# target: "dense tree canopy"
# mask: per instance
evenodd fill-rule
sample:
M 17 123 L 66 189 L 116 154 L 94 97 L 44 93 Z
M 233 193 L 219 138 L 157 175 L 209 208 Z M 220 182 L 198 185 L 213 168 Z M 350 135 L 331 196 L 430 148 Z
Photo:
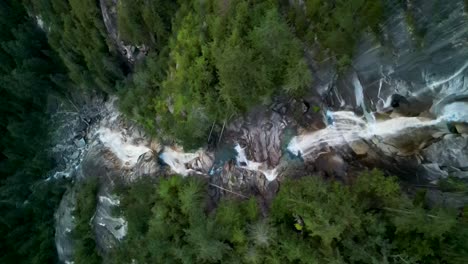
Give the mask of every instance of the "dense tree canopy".
M 0 263 L 50 263 L 55 261 L 56 257 L 54 241 L 54 222 L 53 213 L 63 191 L 58 182 L 45 182 L 43 178 L 52 165 L 46 151 L 48 144 L 48 117 L 46 113 L 47 100 L 50 95 L 63 93 L 52 79 L 64 79 L 63 72 L 54 53 L 49 49 L 46 37 L 33 20 L 29 19 L 26 12 L 19 1 L 8 0 L 0 3 L 0 140 Z
M 97 204 L 98 178 L 95 177 L 79 183 L 77 190 L 76 206 L 74 209 L 73 214 L 75 221 L 75 227 L 73 231 L 73 235 L 76 241 L 74 257 L 74 262 L 77 264 L 98 264 L 102 262 L 102 258 L 98 255 L 97 250 L 94 231 L 92 225 L 90 225 L 90 221 L 92 220 L 95 213 Z
M 115 89 L 115 82 L 123 77 L 119 62 L 116 56 L 115 46 L 109 41 L 99 6 L 99 1 L 91 0 L 69 0 L 65 1 L 61 0 L 27 0 L 27 5 L 31 12 L 42 20 L 47 33 L 49 42 L 52 47 L 59 55 L 61 59 L 68 69 L 68 75 L 73 82 L 75 87 L 79 87 L 84 91 L 98 91 L 113 92 Z
M 158 50 L 167 45 L 167 41 L 171 34 L 172 19 L 179 7 L 178 1 L 158 0 L 145 1 L 141 0 L 120 0 L 118 3 L 117 15 L 118 13 L 118 28 L 122 39 L 126 42 L 136 44 L 143 44 L 150 45 L 153 50 Z
M 49 41 L 64 62 L 75 85 L 92 90 L 115 91 L 115 82 L 121 82 L 117 86 L 121 99 L 122 110 L 147 128 L 151 134 L 167 139 L 175 140 L 189 148 L 196 148 L 206 143 L 208 133 L 215 123 L 215 132 L 220 130 L 223 123 L 239 113 L 244 113 L 256 105 L 269 103 L 278 94 L 299 95 L 309 86 L 312 78 L 303 56 L 303 45 L 298 39 L 305 40 L 308 45 L 318 39 L 324 50 L 329 50 L 337 59 L 341 66 L 348 64 L 356 43 L 362 32 L 368 29 L 377 31 L 382 12 L 381 2 L 361 0 L 328 2 L 319 1 L 294 2 L 280 5 L 276 0 L 234 1 L 174 1 L 164 0 L 136 1 L 121 0 L 117 4 L 118 32 L 123 41 L 135 45 L 145 45 L 149 47 L 149 56 L 135 68 L 134 72 L 127 80 L 123 79 L 113 44 L 109 42 L 97 2 L 92 0 L 80 1 L 41 1 L 30 1 L 29 8 L 43 20 L 49 36 Z M 295 37 L 285 18 L 280 15 L 285 12 L 299 39 Z
M 133 259 L 140 263 L 347 263 L 465 263 L 468 259 L 468 219 L 457 219 L 457 213 L 439 208 L 428 209 L 419 203 L 415 203 L 403 194 L 395 178 L 387 178 L 377 171 L 363 173 L 350 187 L 336 182 L 328 182 L 316 177 L 305 177 L 299 180 L 289 180 L 282 184 L 279 193 L 266 217 L 261 215 L 255 199 L 244 201 L 223 200 L 211 213 L 206 211 L 207 187 L 203 181 L 193 178 L 170 177 L 153 184 L 147 179 L 137 183 L 124 191 L 122 207 L 124 214 L 129 221 L 129 233 L 125 240 L 110 258 L 113 263 L 130 263 Z
M 50 122 L 47 107 L 49 98 L 75 92 L 82 93 L 119 94 L 122 111 L 145 127 L 151 135 L 180 143 L 191 149 L 203 146 L 210 131 L 220 132 L 224 123 L 261 105 L 269 105 L 277 95 L 300 96 L 308 90 L 312 77 L 303 54 L 305 49 L 317 46 L 323 55 L 334 57 L 340 70 L 349 64 L 359 39 L 365 31 L 378 32 L 384 9 L 381 0 L 339 0 L 331 1 L 309 0 L 253 0 L 231 1 L 209 0 L 119 0 L 116 8 L 119 37 L 127 44 L 148 46 L 149 52 L 125 77 L 115 43 L 109 41 L 98 0 L 2 0 L 0 7 L 0 263 L 56 263 L 57 259 L 54 241 L 54 212 L 64 191 L 64 182 L 44 178 L 53 165 L 48 155 Z M 157 180 L 145 178 L 123 188 L 121 210 L 128 222 L 128 235 L 110 255 L 103 255 L 96 249 L 96 237 L 89 222 L 96 210 L 97 180 L 84 182 L 78 191 L 73 234 L 76 240 L 75 263 L 82 263 L 243 263 L 468 263 L 467 217 L 443 208 L 430 208 L 420 200 L 415 202 L 402 193 L 395 179 L 374 171 L 365 173 L 352 184 L 345 185 L 312 177 L 282 182 L 280 190 L 271 207 L 259 209 L 256 197 L 246 201 L 221 200 L 214 209 L 208 205 L 208 187 L 205 180 L 175 176 Z M 466 187 L 450 177 L 439 183 L 442 190 L 466 191 Z M 407 13 L 408 25 L 415 22 Z
M 367 31 L 371 31 L 378 34 L 379 30 L 379 24 L 383 17 L 383 0 L 343 0 L 331 1 L 309 0 L 302 1 L 298 0 L 282 0 L 283 6 L 286 12 L 288 18 L 291 22 L 297 35 L 309 44 L 319 43 L 322 53 L 336 57 L 339 67 L 343 67 L 350 63 L 356 44 L 361 37 L 363 32 Z
M 125 97 L 134 95 L 133 99 L 123 98 L 124 109 L 150 128 L 159 128 L 162 134 L 178 140 L 189 148 L 198 147 L 206 142 L 207 135 L 213 122 L 221 123 L 236 114 L 245 112 L 255 105 L 269 103 L 274 95 L 285 93 L 298 96 L 310 84 L 311 76 L 303 57 L 302 46 L 289 29 L 286 23 L 280 15 L 276 1 L 209 1 L 184 3 L 175 17 L 172 28 L 176 31 L 166 44 L 168 51 L 159 56 L 150 56 L 147 60 L 160 60 L 156 62 L 147 62 L 144 72 L 136 73 L 126 89 Z M 140 103 L 142 99 L 136 97 L 145 91 L 152 95 L 151 102 Z M 162 74 L 160 67 L 165 67 Z

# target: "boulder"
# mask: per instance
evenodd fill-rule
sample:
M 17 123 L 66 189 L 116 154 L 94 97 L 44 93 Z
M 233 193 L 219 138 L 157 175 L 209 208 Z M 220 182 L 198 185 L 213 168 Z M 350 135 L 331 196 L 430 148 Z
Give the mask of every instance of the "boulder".
M 457 168 L 468 168 L 468 138 L 460 136 L 449 135 L 451 136 L 445 137 L 441 140 L 431 145 L 422 151 L 424 158 L 432 163 L 436 163 L 440 166 L 449 166 Z
M 461 134 L 468 134 L 468 123 L 456 123 L 455 126 L 457 132 Z
M 439 190 L 433 189 L 428 189 L 426 195 L 426 201 L 430 207 L 440 206 L 444 207 L 455 208 L 453 209 L 459 208 L 463 208 L 467 203 L 468 205 L 468 198 L 465 194 L 461 193 L 457 193 L 443 192 Z
M 80 153 L 77 151 L 76 151 L 69 157 L 72 159 L 77 159 L 78 158 Z
M 79 148 L 82 148 L 86 146 L 86 143 L 84 139 L 82 138 L 78 140 L 76 140 L 74 141 L 75 145 Z
M 159 173 L 162 173 L 162 169 L 158 161 L 157 153 L 156 153 L 152 151 L 148 151 L 139 157 L 138 161 L 133 170 L 133 175 L 131 175 L 131 180 L 134 180 L 141 177 L 148 176 L 155 176 Z
M 418 173 L 421 176 L 425 179 L 431 182 L 433 181 L 437 181 L 448 177 L 448 172 L 441 169 L 440 168 L 438 164 L 434 163 L 429 163 L 431 164 L 422 164 Z
M 454 172 L 450 173 L 451 176 L 462 179 L 468 179 L 468 171 L 456 171 L 458 172 Z
M 363 156 L 367 154 L 369 150 L 369 145 L 365 142 L 362 140 L 357 140 L 359 141 L 354 141 L 349 144 L 350 147 L 357 156 Z
M 315 165 L 317 170 L 322 173 L 329 177 L 336 177 L 339 179 L 345 179 L 347 174 L 348 165 L 343 158 L 338 155 L 334 153 L 330 152 L 331 153 L 324 153 L 319 156 L 315 161 Z

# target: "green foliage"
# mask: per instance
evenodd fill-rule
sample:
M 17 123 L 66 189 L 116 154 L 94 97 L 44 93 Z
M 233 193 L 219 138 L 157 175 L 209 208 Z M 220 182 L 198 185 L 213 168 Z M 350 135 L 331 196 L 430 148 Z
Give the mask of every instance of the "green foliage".
M 148 181 L 136 183 L 123 197 L 136 197 L 140 191 L 147 202 L 128 203 L 122 208 L 129 220 L 129 233 L 122 247 L 117 249 L 111 260 L 116 263 L 129 262 L 133 259 L 140 263 L 347 263 L 465 263 L 468 256 L 467 223 L 457 219 L 455 213 L 445 209 L 435 208 L 428 210 L 412 203 L 401 191 L 395 178 L 388 178 L 378 171 L 364 172 L 350 187 L 334 182 L 328 182 L 316 177 L 305 177 L 299 180 L 288 180 L 283 183 L 267 217 L 260 217 L 257 202 L 253 199 L 246 201 L 222 200 L 213 212 L 205 211 L 205 202 L 207 198 L 206 185 L 198 179 L 192 178 L 171 177 L 150 185 Z M 137 207 L 141 208 L 143 217 L 148 224 L 148 229 L 132 229 L 132 224 L 143 221 L 132 215 Z M 153 204 L 152 209 L 140 206 Z
M 22 6 L 20 2 L 7 0 L 0 3 L 0 112 L 1 149 L 0 162 L 0 263 L 56 263 L 54 244 L 53 213 L 63 192 L 60 184 L 41 181 L 51 165 L 45 151 L 47 147 L 47 98 L 50 93 L 65 93 L 58 86 L 58 79 L 68 84 L 58 59 L 49 48 L 43 33 L 27 14 L 41 17 L 50 44 L 67 69 L 70 79 L 83 90 L 114 92 L 117 81 L 123 111 L 165 139 L 179 140 L 189 149 L 204 144 L 211 126 L 218 133 L 223 122 L 260 104 L 268 104 L 276 94 L 299 96 L 309 85 L 311 76 L 304 58 L 301 44 L 280 15 L 275 0 L 224 1 L 140 1 L 120 0 L 118 8 L 119 29 L 125 41 L 148 44 L 152 51 L 129 79 L 124 80 L 113 46 L 108 40 L 97 0 L 25 0 L 28 12 Z M 466 219 L 456 219 L 454 213 L 440 208 L 426 209 L 419 203 L 413 203 L 401 193 L 396 180 L 375 171 L 364 173 L 351 187 L 310 177 L 283 183 L 267 217 L 261 217 L 255 200 L 243 201 L 221 201 L 215 211 L 207 211 L 207 185 L 202 179 L 173 177 L 154 182 L 143 180 L 123 191 L 122 210 L 129 223 L 128 236 L 109 258 L 114 263 L 167 263 L 466 263 L 468 254 Z M 378 31 L 382 8 L 381 2 L 368 0 L 328 1 L 306 0 L 303 7 L 298 2 L 285 8 L 298 36 L 310 44 L 316 41 L 337 58 L 338 67 L 342 70 L 350 63 L 356 43 L 365 30 Z M 90 222 L 96 208 L 97 180 L 83 184 L 78 194 L 75 215 L 77 224 L 73 233 L 77 240 L 75 263 L 101 263 Z M 447 190 L 465 191 L 451 181 L 442 182 Z
M 210 0 L 200 3 L 183 3 L 172 22 L 173 35 L 166 44 L 168 53 L 150 56 L 147 60 L 153 60 L 157 62 L 147 62 L 142 71 L 134 76 L 125 86 L 123 95 L 125 112 L 148 127 L 161 129 L 157 134 L 165 136 L 170 139 L 179 141 L 187 148 L 192 149 L 204 144 L 214 123 L 218 124 L 217 131 L 221 130 L 221 124 L 235 115 L 250 110 L 253 106 L 270 103 L 273 96 L 283 93 L 295 96 L 299 95 L 307 88 L 311 81 L 311 76 L 303 56 L 301 44 L 290 31 L 287 25 L 278 12 L 278 7 L 274 1 L 232 1 L 222 2 Z M 150 94 L 141 105 L 137 94 Z
M 166 77 L 165 68 L 167 60 L 167 55 L 163 50 L 159 55 L 151 53 L 142 64 L 136 66 L 135 72 L 131 78 L 126 80 L 119 85 L 118 93 L 120 98 L 119 102 L 121 111 L 138 122 L 146 128 L 152 135 L 160 131 L 156 131 L 157 128 L 155 124 L 155 110 L 153 105 L 154 99 L 158 96 L 158 92 L 161 86 L 161 82 Z
M 312 109 L 314 113 L 319 113 L 321 110 L 322 109 L 318 106 L 313 106 Z
M 290 224 L 291 230 L 295 221 L 296 215 L 301 218 L 304 223 L 303 231 L 310 240 L 322 247 L 326 254 L 333 256 L 332 243 L 340 238 L 351 229 L 356 229 L 360 224 L 361 220 L 353 207 L 353 200 L 350 201 L 351 196 L 348 190 L 344 189 L 339 183 L 333 183 L 329 184 L 318 180 L 314 178 L 305 179 L 299 186 L 294 183 L 288 183 L 282 190 L 276 199 L 272 209 L 272 213 L 276 221 L 283 221 Z M 314 189 L 313 193 L 309 192 Z M 333 193 L 333 195 L 328 194 Z
M 97 253 L 94 233 L 91 222 L 96 210 L 98 186 L 98 178 L 94 178 L 82 183 L 78 187 L 76 202 L 76 206 L 73 213 L 75 221 L 75 227 L 73 230 L 73 236 L 77 242 L 75 247 L 74 262 L 78 264 L 97 264 L 102 262 L 101 258 Z
M 450 192 L 468 193 L 468 183 L 459 178 L 453 177 L 454 176 L 450 176 L 446 179 L 442 179 L 438 182 L 438 186 L 441 191 Z
M 399 263 L 403 262 L 414 263 L 452 263 L 448 255 L 456 256 L 457 259 L 467 259 L 466 250 L 466 237 L 460 240 L 460 235 L 467 231 L 467 224 L 457 223 L 456 213 L 436 208 L 428 211 L 412 203 L 408 198 L 401 193 L 395 178 L 385 178 L 378 170 L 362 174 L 353 185 L 349 187 L 336 183 L 326 183 L 316 178 L 306 178 L 299 183 L 290 181 L 284 184 L 273 205 L 272 216 L 278 224 L 285 223 L 284 229 L 289 225 L 290 230 L 294 229 L 295 215 L 300 217 L 304 223 L 301 239 L 317 248 L 316 258 L 329 262 L 374 263 Z M 286 237 L 278 241 L 286 241 Z
M 121 193 L 123 198 L 122 209 L 129 224 L 129 231 L 127 237 L 122 246 L 118 248 L 112 257 L 112 262 L 119 263 L 135 259 L 139 262 L 145 263 L 189 263 L 195 261 L 202 263 L 211 263 L 227 259 L 233 249 L 233 245 L 237 245 L 236 249 L 242 252 L 241 248 L 245 248 L 249 238 L 246 229 L 246 224 L 258 220 L 258 211 L 255 200 L 243 202 L 223 201 L 214 213 L 208 213 L 204 210 L 207 199 L 207 187 L 205 182 L 196 178 L 183 178 L 174 176 L 159 181 L 155 184 L 143 179 Z M 135 228 L 144 224 L 145 228 Z
M 293 1 L 283 0 L 283 6 L 289 20 L 293 26 L 297 35 L 308 43 L 313 45 L 317 40 L 320 45 L 322 50 L 328 50 L 330 54 L 335 56 L 338 62 L 338 68 L 342 70 L 349 65 L 352 56 L 356 45 L 365 31 L 370 31 L 378 34 L 379 30 L 379 24 L 382 18 L 383 12 L 383 4 L 381 0 L 343 0 L 331 1 L 309 0 L 301 1 L 297 0 Z
M 32 13 L 38 16 L 42 19 L 47 30 L 48 39 L 51 46 L 56 51 L 67 68 L 70 79 L 74 82 L 75 86 L 79 87 L 84 91 L 98 91 L 113 92 L 115 82 L 123 77 L 116 54 L 112 44 L 107 40 L 107 33 L 101 17 L 101 11 L 99 7 L 99 1 L 91 0 L 70 0 L 66 1 L 60 0 L 25 0 L 26 4 Z
M 125 41 L 135 44 L 146 44 L 157 50 L 166 45 L 171 32 L 171 27 L 172 19 L 178 9 L 178 5 L 177 1 L 171 0 L 120 0 L 118 4 L 117 12 L 118 16 L 118 27 L 121 38 Z
M 46 36 L 28 16 L 20 1 L 6 0 L 0 2 L 0 159 L 0 263 L 53 263 L 57 261 L 54 239 L 54 211 L 59 203 L 64 190 L 62 181 L 44 181 L 45 176 L 51 167 L 51 161 L 47 154 L 49 129 L 49 117 L 46 112 L 47 99 L 50 94 L 62 93 L 52 79 L 61 77 L 63 71 L 55 55 L 48 46 Z

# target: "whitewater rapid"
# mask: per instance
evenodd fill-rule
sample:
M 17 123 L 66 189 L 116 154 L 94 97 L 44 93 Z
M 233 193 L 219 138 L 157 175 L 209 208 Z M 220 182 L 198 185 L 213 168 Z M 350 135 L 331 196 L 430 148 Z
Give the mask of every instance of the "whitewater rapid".
M 237 166 L 246 169 L 260 172 L 266 177 L 268 181 L 274 181 L 277 175 L 277 168 L 269 169 L 265 163 L 261 163 L 248 160 L 245 152 L 245 148 L 243 148 L 238 144 L 236 144 L 234 148 L 238 154 L 236 158 L 237 162 Z
M 383 121 L 378 121 L 371 123 L 367 123 L 361 118 L 355 115 L 355 113 L 347 111 L 330 112 L 333 123 L 324 129 L 307 134 L 294 137 L 286 148 L 292 153 L 299 156 L 306 156 L 318 151 L 325 146 L 336 147 L 342 146 L 362 139 L 370 139 L 374 137 L 386 137 L 399 135 L 406 130 L 419 129 L 427 127 L 432 127 L 436 125 L 442 125 L 446 120 L 445 116 L 434 119 L 430 119 L 419 117 L 399 117 Z
M 413 131 L 428 131 L 434 132 L 434 128 L 441 131 L 446 131 L 448 122 L 466 122 L 468 118 L 468 103 L 462 102 L 454 102 L 443 107 L 440 116 L 433 119 L 422 117 L 397 117 L 386 120 L 376 120 L 373 114 L 369 113 L 372 117 L 360 116 L 350 111 L 326 111 L 324 118 L 329 125 L 323 129 L 293 137 L 288 144 L 286 150 L 295 156 L 316 158 L 308 155 L 318 155 L 324 147 L 338 148 L 360 140 L 367 140 L 375 138 L 406 137 L 405 133 Z M 123 137 L 121 133 L 112 130 L 108 128 L 100 128 L 98 132 L 100 141 L 127 167 L 134 167 L 141 156 L 152 149 L 142 144 L 134 144 L 132 138 Z M 206 150 L 201 149 L 195 152 L 184 152 L 181 147 L 165 147 L 158 157 L 171 169 L 172 173 L 187 176 L 193 174 L 208 174 L 201 166 L 192 166 L 208 154 Z M 265 163 L 248 160 L 245 149 L 236 143 L 234 150 L 238 153 L 235 158 L 237 167 L 262 173 L 269 182 L 276 179 L 279 169 L 278 167 L 271 168 Z M 362 96 L 358 91 L 355 95 Z
M 132 143 L 132 139 L 124 137 L 120 132 L 114 131 L 108 128 L 102 128 L 98 130 L 98 132 L 100 141 L 121 161 L 126 166 L 134 166 L 137 162 L 139 157 L 146 152 L 150 151 L 150 149 L 144 145 Z

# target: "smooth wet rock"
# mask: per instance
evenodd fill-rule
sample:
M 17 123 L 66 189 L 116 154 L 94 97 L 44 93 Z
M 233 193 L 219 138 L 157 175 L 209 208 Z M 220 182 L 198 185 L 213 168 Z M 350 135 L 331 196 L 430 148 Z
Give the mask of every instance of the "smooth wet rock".
M 455 193 L 443 192 L 439 190 L 433 189 L 427 189 L 426 196 L 426 201 L 430 207 L 439 206 L 452 208 L 459 209 L 457 208 L 462 208 L 468 204 L 468 197 L 466 194 L 460 193 Z
M 468 123 L 457 123 L 453 126 L 455 126 L 457 133 L 464 134 L 468 134 Z
M 437 0 L 417 0 L 410 11 L 413 16 L 418 27 L 424 28 L 424 34 L 421 39 L 416 40 L 407 23 L 407 13 L 397 1 L 385 1 L 385 11 L 392 14 L 380 25 L 381 31 L 380 41 L 372 34 L 364 34 L 357 46 L 355 55 L 352 62 L 353 70 L 347 75 L 357 75 L 363 90 L 365 105 L 372 110 L 384 111 L 387 106 L 392 110 L 392 95 L 397 94 L 405 98 L 408 103 L 394 102 L 393 104 L 401 115 L 416 115 L 430 109 L 433 104 L 448 96 L 468 93 L 466 78 L 468 50 L 465 44 L 468 36 L 468 22 L 462 0 L 447 0 L 442 7 Z M 338 111 L 350 106 L 356 109 L 360 102 L 354 92 L 355 88 L 349 77 L 343 76 L 333 84 L 324 89 L 322 94 L 327 96 L 327 106 L 338 107 Z M 344 102 L 339 105 L 335 102 Z M 320 65 L 322 68 L 327 65 Z
M 419 173 L 419 175 L 431 182 L 433 181 L 437 181 L 441 179 L 447 178 L 449 174 L 448 173 L 447 171 L 441 169 L 438 164 L 434 163 L 430 163 L 432 164 L 422 164 Z
M 445 136 L 446 132 L 438 131 L 440 132 L 436 132 L 432 134 L 432 137 L 435 138 L 439 138 Z
M 75 226 L 73 214 L 73 210 L 75 206 L 76 202 L 76 197 L 75 190 L 76 189 L 72 188 L 65 193 L 56 212 L 54 216 L 55 220 L 55 240 L 57 251 L 58 256 L 60 261 L 64 263 L 68 261 L 69 262 L 73 260 L 74 248 L 75 243 L 71 232 Z
M 274 167 L 279 164 L 282 154 L 281 146 L 282 134 L 283 136 L 286 121 L 284 119 L 279 113 L 265 109 L 260 109 L 244 118 L 237 120 L 228 126 L 225 132 L 226 137 L 234 144 L 240 143 L 239 144 L 246 147 L 246 154 L 248 159 L 253 161 L 267 164 L 270 167 Z
M 391 111 L 393 115 L 404 116 L 417 116 L 426 115 L 430 108 L 432 103 L 431 101 L 422 101 L 416 98 L 412 97 L 405 97 L 398 94 L 393 94 L 390 99 L 386 99 L 391 102 L 389 106 L 384 106 L 384 109 L 382 111 L 386 112 Z
M 350 147 L 357 156 L 363 156 L 367 154 L 369 150 L 369 145 L 365 142 L 362 140 L 356 140 L 358 141 L 354 141 L 349 144 Z
M 445 116 L 448 121 L 455 123 L 459 123 L 468 122 L 468 87 L 464 89 L 462 84 L 462 82 L 464 83 L 467 81 L 460 81 L 457 86 L 459 86 L 457 91 L 453 91 L 453 94 L 451 94 L 439 101 L 431 108 L 431 112 L 438 116 Z
M 157 175 L 159 173 L 161 173 L 162 169 L 158 161 L 158 159 L 157 155 L 155 155 L 153 151 L 149 151 L 141 156 L 140 157 L 134 169 L 134 176 L 132 177 L 132 181 L 140 177 L 153 177 Z
M 99 178 L 99 185 L 97 197 L 96 211 L 92 220 L 92 224 L 98 249 L 103 252 L 108 252 L 126 235 L 126 220 L 117 214 L 115 209 L 119 203 L 119 199 L 112 193 L 117 183 L 123 183 L 128 182 L 131 178 L 134 172 L 125 168 L 120 160 L 102 144 L 93 144 L 82 163 L 82 179 L 89 179 L 95 177 Z
M 86 143 L 84 139 L 82 138 L 78 140 L 76 140 L 74 141 L 75 145 L 79 148 L 82 148 L 86 146 Z
M 468 168 L 468 138 L 463 137 L 454 135 L 444 137 L 442 140 L 431 145 L 422 151 L 424 158 L 432 163 L 436 163 L 440 166 L 450 166 L 458 168 Z
M 454 172 L 450 173 L 451 176 L 462 179 L 467 179 L 468 181 L 468 171 L 456 171 L 458 172 Z
M 76 151 L 69 157 L 72 159 L 77 159 L 78 158 L 80 153 L 77 151 Z
M 317 158 L 315 162 L 316 169 L 320 172 L 323 172 L 326 176 L 346 180 L 347 171 L 348 169 L 348 165 L 343 158 L 338 155 L 334 153 L 324 153 Z
M 124 218 L 115 213 L 117 206 L 121 203 L 118 197 L 109 193 L 113 184 L 107 184 L 103 186 L 101 180 L 101 186 L 98 195 L 96 211 L 92 220 L 97 244 L 102 251 L 108 252 L 117 245 L 119 241 L 123 239 L 127 233 L 127 223 Z

